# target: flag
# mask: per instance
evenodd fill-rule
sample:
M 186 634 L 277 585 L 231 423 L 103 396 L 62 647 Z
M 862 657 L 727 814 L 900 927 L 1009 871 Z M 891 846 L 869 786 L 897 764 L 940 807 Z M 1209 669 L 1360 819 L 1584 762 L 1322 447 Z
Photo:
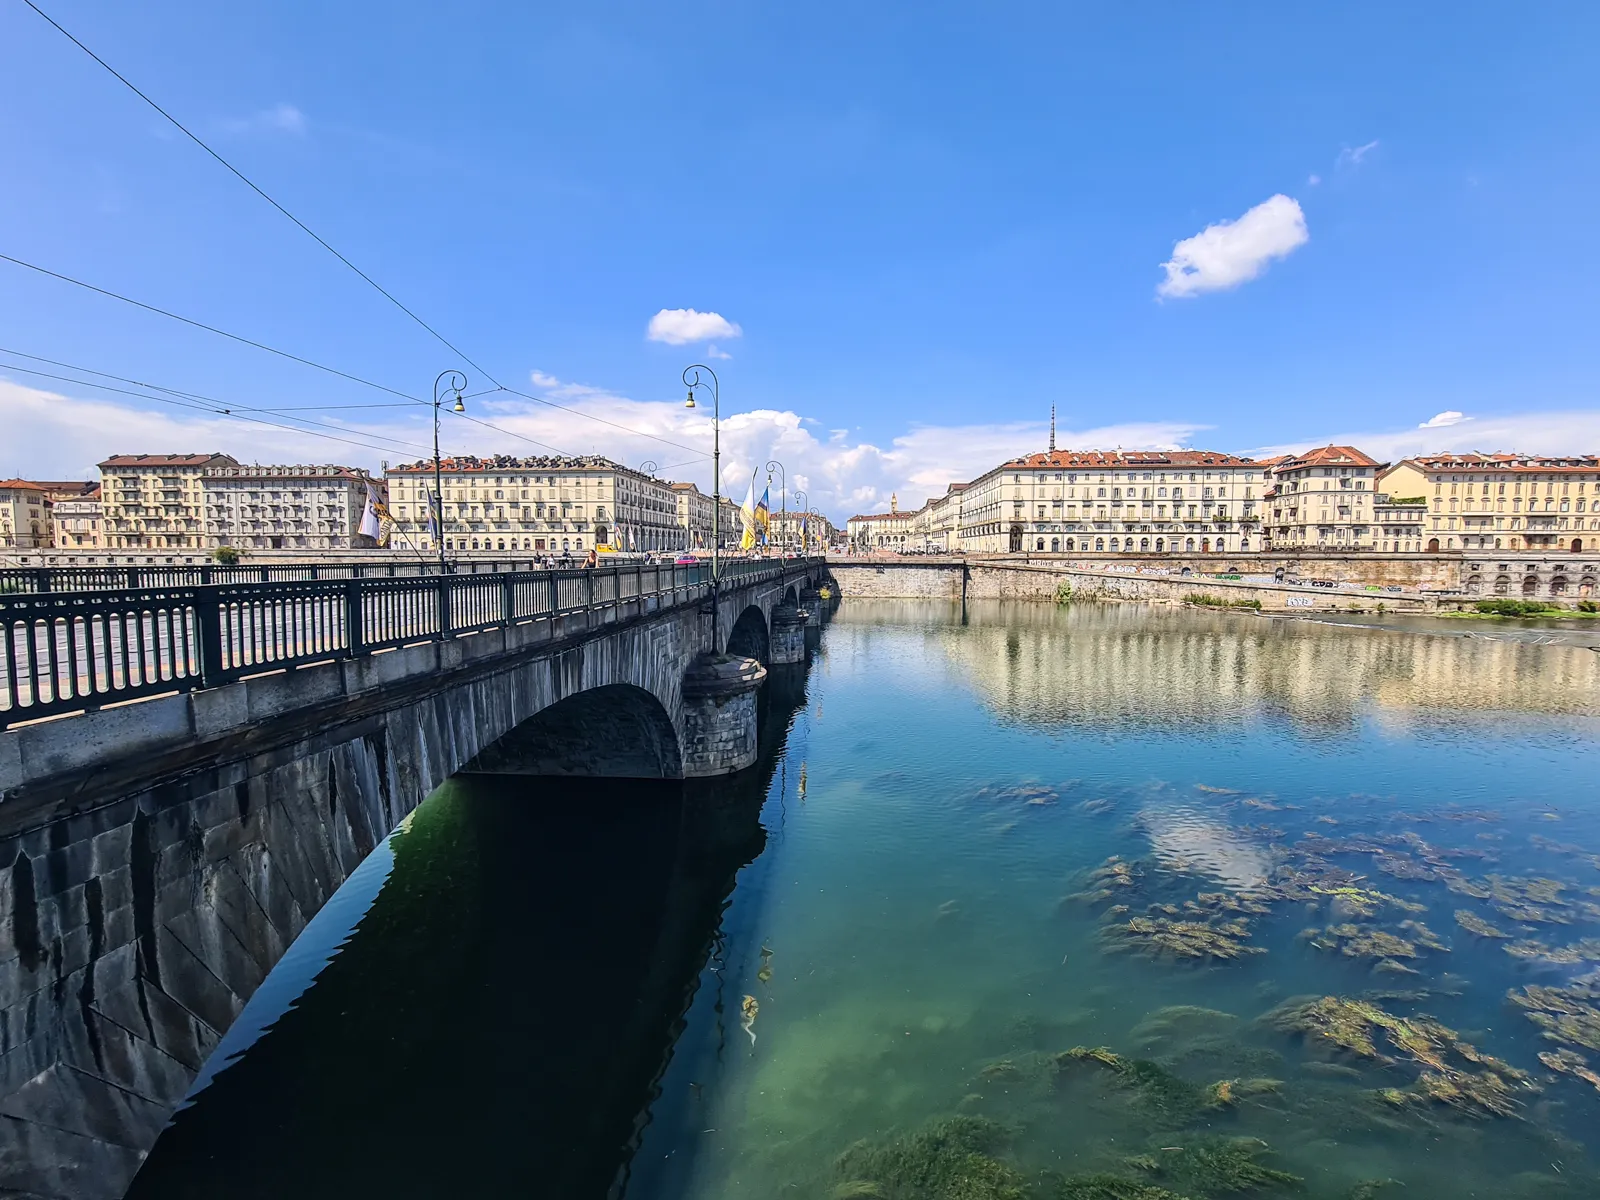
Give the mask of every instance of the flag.
M 378 512 L 379 504 L 373 484 L 368 482 L 366 486 L 366 501 L 360 524 L 359 531 L 362 535 L 371 538 L 375 544 L 379 541 L 382 531 Z
M 438 495 L 424 488 L 428 499 L 428 530 L 433 541 L 437 545 L 441 536 L 440 531 L 442 520 L 442 508 Z
M 757 526 L 756 505 L 754 489 L 754 478 L 752 478 L 746 500 L 741 508 L 743 531 L 740 543 L 740 550 L 751 550 L 757 543 Z
M 802 513 L 800 520 L 800 547 L 803 555 L 808 545 L 808 514 Z
M 760 501 L 756 504 L 755 513 L 761 544 L 768 545 L 771 519 L 770 508 L 770 480 L 763 491 Z

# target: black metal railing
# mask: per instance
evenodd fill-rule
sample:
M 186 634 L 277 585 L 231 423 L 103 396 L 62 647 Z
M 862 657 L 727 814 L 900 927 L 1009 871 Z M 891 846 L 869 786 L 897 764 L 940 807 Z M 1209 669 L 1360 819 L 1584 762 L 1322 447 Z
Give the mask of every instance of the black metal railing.
M 207 564 L 175 564 L 75 566 L 0 567 L 0 593 L 129 590 L 249 583 L 386 578 L 412 578 L 439 574 L 438 563 L 424 560 L 389 560 L 378 562 L 336 562 L 235 565 Z M 544 556 L 518 558 L 461 560 L 448 563 L 446 573 L 454 575 L 490 574 L 546 571 Z M 626 561 L 613 565 L 630 567 L 642 564 Z M 577 566 L 567 555 L 567 565 Z
M 653 600 L 662 608 L 699 600 L 711 590 L 710 565 L 641 564 L 606 568 L 283 580 L 0 594 L 0 729 L 25 721 L 153 695 L 216 686 L 245 676 L 579 612 Z M 724 585 L 750 583 L 796 571 L 821 560 L 757 561 L 724 562 L 721 577 Z

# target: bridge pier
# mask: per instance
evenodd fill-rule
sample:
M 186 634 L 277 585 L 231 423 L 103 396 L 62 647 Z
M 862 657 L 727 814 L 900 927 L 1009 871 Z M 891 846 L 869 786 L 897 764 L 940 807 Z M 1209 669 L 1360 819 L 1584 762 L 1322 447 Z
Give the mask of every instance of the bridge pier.
M 755 659 L 706 653 L 695 658 L 682 679 L 684 778 L 697 778 L 730 774 L 754 764 L 758 752 L 757 692 L 767 672 Z
M 772 610 L 769 646 L 769 659 L 774 664 L 788 664 L 804 662 L 805 657 L 804 634 L 807 620 L 802 612 L 793 605 L 785 603 L 777 606 Z
M 819 591 L 811 588 L 805 588 L 799 594 L 800 606 L 805 615 L 805 625 L 812 628 L 819 628 L 822 623 L 822 611 L 823 601 Z

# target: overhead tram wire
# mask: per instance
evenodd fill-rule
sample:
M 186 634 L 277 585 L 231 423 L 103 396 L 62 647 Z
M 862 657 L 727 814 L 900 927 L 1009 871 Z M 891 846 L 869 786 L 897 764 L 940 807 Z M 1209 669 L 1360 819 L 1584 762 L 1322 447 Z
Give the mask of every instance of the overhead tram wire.
M 0 260 L 215 335 L 399 398 L 413 404 L 432 408 L 431 402 L 385 385 L 171 311 L 0 252 Z M 516 432 L 464 414 L 454 414 L 481 426 L 559 454 L 566 454 L 560 448 Z M 477 395 L 503 390 L 498 384 L 495 389 L 487 389 Z
M 419 326 L 499 388 L 512 394 L 640 436 L 698 454 L 695 448 L 655 435 L 642 432 L 505 386 L 488 371 L 456 346 L 253 181 L 42 9 L 34 0 L 22 0 L 31 9 L 202 150 Z M 542 446 L 547 444 L 525 439 Z
M 425 407 L 432 407 L 431 402 L 388 386 L 142 301 L 88 282 L 0 252 L 0 260 L 223 338 L 379 391 Z M 495 387 L 471 394 L 466 398 L 504 392 L 614 427 L 635 435 L 663 442 L 694 453 L 700 453 L 695 448 L 618 424 L 497 383 Z M 451 414 L 473 423 L 561 455 L 568 453 L 553 445 L 466 414 Z
M 223 408 L 214 408 L 206 404 L 163 395 L 133 391 L 87 380 L 69 378 L 10 363 L 0 363 L 0 368 L 17 371 L 38 377 L 58 380 L 101 391 L 116 393 L 167 404 L 188 410 L 216 415 L 311 437 L 340 442 L 383 453 L 393 453 L 393 448 L 351 438 L 321 433 L 298 426 L 262 420 Z
M 234 415 L 234 410 L 277 415 L 287 410 L 233 403 L 202 394 L 153 384 L 76 364 L 52 359 L 0 346 L 0 354 L 8 354 L 64 369 L 109 379 L 151 392 L 163 393 L 220 415 Z M 311 418 L 289 417 L 288 420 L 344 432 L 361 433 L 376 440 L 390 442 L 394 445 L 427 451 L 429 447 L 365 430 L 315 420 Z M 13 369 L 43 377 L 93 387 L 103 386 L 90 381 L 73 379 L 6 363 Z M 126 392 L 125 394 L 139 396 L 145 393 Z M 410 407 L 398 404 L 381 407 Z M 152 395 L 147 398 L 158 399 L 162 397 Z
M 333 256 L 440 343 L 498 386 L 499 381 L 346 257 L 185 126 L 81 41 L 46 13 L 32 0 L 22 0 L 36 13 L 216 161 Z

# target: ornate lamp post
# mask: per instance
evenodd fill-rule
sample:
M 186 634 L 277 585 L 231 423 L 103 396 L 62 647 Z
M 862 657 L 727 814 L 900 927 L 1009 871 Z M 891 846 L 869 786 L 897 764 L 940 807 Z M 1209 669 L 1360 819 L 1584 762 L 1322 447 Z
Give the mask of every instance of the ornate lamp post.
M 797 488 L 794 492 L 799 510 L 806 518 L 806 522 L 802 532 L 800 550 L 802 557 L 806 554 L 807 548 L 806 543 L 809 531 L 809 498 L 804 489 Z
M 439 567 L 441 576 L 445 573 L 446 567 L 444 536 L 444 521 L 439 444 L 440 408 L 445 395 L 454 394 L 453 412 L 460 413 L 466 412 L 462 396 L 468 378 L 461 371 L 449 370 L 440 373 L 435 382 L 433 394 L 433 459 L 435 482 L 434 497 L 430 504 L 430 511 L 436 504 L 434 536 L 438 553 Z
M 777 470 L 780 474 L 780 502 L 782 506 L 782 511 L 786 516 L 786 472 L 782 463 L 770 459 L 765 465 L 766 475 L 766 481 L 769 489 L 773 470 Z M 752 492 L 756 476 L 763 468 L 758 466 L 752 472 L 751 488 Z M 769 508 L 769 522 L 770 520 L 770 506 Z
M 720 415 L 719 383 L 714 370 L 702 364 L 694 364 L 684 369 L 682 378 L 687 390 L 686 409 L 696 409 L 695 389 L 704 386 L 709 388 L 713 402 L 713 502 L 712 579 L 712 640 L 714 648 L 719 646 L 717 616 L 719 601 L 720 567 Z M 702 384 L 700 374 L 703 370 L 710 379 L 710 384 Z
M 641 473 L 649 475 L 653 478 L 659 469 L 659 464 L 652 460 L 647 459 L 640 463 L 639 469 Z

